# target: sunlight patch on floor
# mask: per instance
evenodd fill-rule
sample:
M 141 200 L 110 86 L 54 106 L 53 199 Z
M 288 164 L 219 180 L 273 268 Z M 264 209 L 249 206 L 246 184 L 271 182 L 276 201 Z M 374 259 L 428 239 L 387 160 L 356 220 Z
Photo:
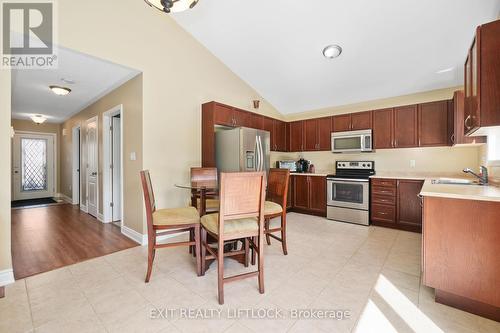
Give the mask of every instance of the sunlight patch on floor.
M 430 332 L 443 333 L 443 330 L 440 328 L 415 305 L 383 275 L 380 274 L 376 283 L 374 289 L 391 308 L 405 323 L 405 324 L 415 332 Z M 370 298 L 360 318 L 355 332 L 381 331 L 388 332 L 396 331 L 389 320 Z

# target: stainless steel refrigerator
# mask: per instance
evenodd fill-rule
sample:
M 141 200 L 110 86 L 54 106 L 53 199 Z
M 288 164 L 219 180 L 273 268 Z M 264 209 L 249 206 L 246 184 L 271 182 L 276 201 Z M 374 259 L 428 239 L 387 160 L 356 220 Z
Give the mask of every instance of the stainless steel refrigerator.
M 218 128 L 215 134 L 216 152 L 216 166 L 219 172 L 257 171 L 264 171 L 268 172 L 270 167 L 270 133 L 266 131 L 242 127 L 231 129 L 226 129 Z

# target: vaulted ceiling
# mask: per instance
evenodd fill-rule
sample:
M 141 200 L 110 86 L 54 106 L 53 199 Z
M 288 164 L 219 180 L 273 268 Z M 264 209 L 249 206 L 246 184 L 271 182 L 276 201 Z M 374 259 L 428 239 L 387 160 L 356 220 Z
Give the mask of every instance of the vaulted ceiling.
M 477 25 L 496 19 L 500 10 L 500 0 L 421 0 L 417 1 L 387 0 L 357 0 L 353 1 L 323 0 L 298 1 L 294 0 L 201 0 L 193 10 L 171 15 L 174 19 L 281 112 L 287 114 L 461 85 L 463 80 L 463 64 Z M 339 44 L 344 50 L 337 59 L 325 59 L 321 51 L 328 44 Z

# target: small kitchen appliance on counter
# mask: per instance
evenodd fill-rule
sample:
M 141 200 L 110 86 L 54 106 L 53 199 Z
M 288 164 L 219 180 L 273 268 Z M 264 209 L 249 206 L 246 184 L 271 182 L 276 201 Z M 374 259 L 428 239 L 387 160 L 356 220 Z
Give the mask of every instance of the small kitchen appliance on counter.
M 297 168 L 296 172 L 302 173 L 306 173 L 310 171 L 309 170 L 310 161 L 306 160 L 302 158 L 296 162 Z
M 297 165 L 295 161 L 291 160 L 286 160 L 281 161 L 277 161 L 276 163 L 276 167 L 278 168 L 285 169 L 289 169 L 291 173 L 292 172 L 296 172 L 297 170 Z
M 353 223 L 364 225 L 369 225 L 369 177 L 375 174 L 374 165 L 374 161 L 336 161 L 336 171 L 335 175 L 327 175 L 327 218 L 338 221 Z

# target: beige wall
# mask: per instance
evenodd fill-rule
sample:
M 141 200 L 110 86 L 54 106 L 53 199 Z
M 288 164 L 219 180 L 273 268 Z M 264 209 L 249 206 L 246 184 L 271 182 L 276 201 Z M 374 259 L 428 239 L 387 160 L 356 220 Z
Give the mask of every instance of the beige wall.
M 153 9 L 142 1 L 130 0 L 120 1 L 120 7 L 114 1 L 88 0 L 83 2 L 75 0 L 59 1 L 59 42 L 66 47 L 140 70 L 143 74 L 143 166 L 151 171 L 158 207 L 172 207 L 186 205 L 189 194 L 188 191 L 176 188 L 173 184 L 188 181 L 189 167 L 201 164 L 201 103 L 214 100 L 251 110 L 252 99 L 262 99 L 255 91 L 232 72 L 226 66 L 179 26 L 170 16 Z M 264 100 L 259 111 L 265 114 L 281 118 L 280 114 Z M 88 17 L 92 17 L 92 24 L 88 24 Z
M 10 205 L 11 197 L 11 162 L 9 156 L 11 156 L 11 114 L 10 110 L 11 100 L 11 73 L 7 70 L 0 70 L 0 155 L 4 157 L 0 161 L 0 251 L 0 272 L 12 268 L 11 259 L 11 209 Z
M 454 91 L 463 89 L 462 85 L 443 89 L 434 90 L 412 94 L 387 98 L 340 106 L 309 111 L 304 113 L 298 113 L 286 116 L 286 120 L 290 121 L 295 120 L 309 119 L 311 118 L 364 111 L 407 105 L 443 100 L 452 98 Z
M 392 149 L 381 149 L 369 154 L 333 154 L 329 152 L 280 153 L 272 153 L 271 161 L 290 159 L 295 160 L 301 157 L 311 160 L 318 171 L 334 171 L 335 160 L 375 160 L 377 171 L 428 172 L 458 173 L 465 167 L 477 168 L 479 164 L 478 160 L 480 147 L 474 146 L 472 147 L 444 147 L 422 148 Z M 383 99 L 343 106 L 310 111 L 306 113 L 290 115 L 285 118 L 289 120 L 298 120 L 331 115 L 364 111 L 397 106 L 428 102 L 452 98 L 454 91 L 463 87 L 452 87 L 449 88 Z M 415 168 L 410 168 L 410 160 L 415 160 Z
M 498 161 L 492 162 L 494 161 L 488 161 L 488 146 L 487 144 L 482 146 L 479 152 L 479 156 L 478 163 L 479 165 L 483 165 L 488 167 L 489 176 L 490 180 L 492 180 L 498 183 L 500 183 L 500 165 Z M 500 137 L 500 130 L 498 130 L 498 137 Z
M 119 105 L 123 105 L 123 151 L 124 157 L 123 170 L 124 182 L 123 186 L 124 194 L 123 206 L 124 210 L 123 224 L 141 233 L 143 232 L 143 209 L 141 189 L 138 175 L 143 163 L 143 148 L 142 141 L 143 135 L 142 126 L 143 112 L 142 107 L 143 103 L 142 96 L 142 73 L 100 99 L 63 123 L 61 128 L 66 129 L 67 135 L 62 137 L 60 179 L 61 177 L 61 192 L 68 197 L 72 197 L 72 153 L 73 149 L 72 142 L 72 129 L 76 126 L 81 126 L 82 144 L 85 144 L 86 121 L 94 116 L 98 116 L 98 141 L 99 149 L 98 166 L 99 188 L 99 213 L 103 214 L 103 113 Z M 86 190 L 85 186 L 86 176 L 82 171 L 82 198 L 86 198 Z M 136 152 L 136 161 L 131 161 L 129 157 L 131 152 Z M 82 165 L 86 162 L 83 156 Z M 82 148 L 82 156 L 86 155 Z M 85 204 L 85 199 L 81 200 Z
M 46 122 L 42 124 L 37 124 L 30 120 L 12 119 L 11 124 L 15 131 L 21 131 L 41 133 L 49 133 L 56 134 L 56 156 L 55 154 L 56 162 L 55 160 L 57 173 L 56 174 L 55 184 L 56 192 L 60 194 L 60 180 L 59 173 L 61 165 L 60 152 L 61 151 L 60 146 L 62 134 L 61 131 L 61 124 L 56 123 L 52 123 Z
M 474 168 L 478 168 L 479 147 L 428 147 L 426 148 L 384 149 L 380 149 L 373 153 L 353 154 L 334 154 L 330 152 L 277 153 L 272 153 L 271 158 L 273 163 L 278 160 L 296 160 L 300 157 L 310 160 L 314 164 L 317 171 L 325 171 L 330 172 L 334 171 L 335 160 L 374 160 L 376 171 L 420 172 L 427 172 L 431 173 L 438 172 L 449 174 L 455 173 L 460 174 L 462 169 L 466 167 Z M 415 160 L 415 168 L 410 168 L 410 160 Z

